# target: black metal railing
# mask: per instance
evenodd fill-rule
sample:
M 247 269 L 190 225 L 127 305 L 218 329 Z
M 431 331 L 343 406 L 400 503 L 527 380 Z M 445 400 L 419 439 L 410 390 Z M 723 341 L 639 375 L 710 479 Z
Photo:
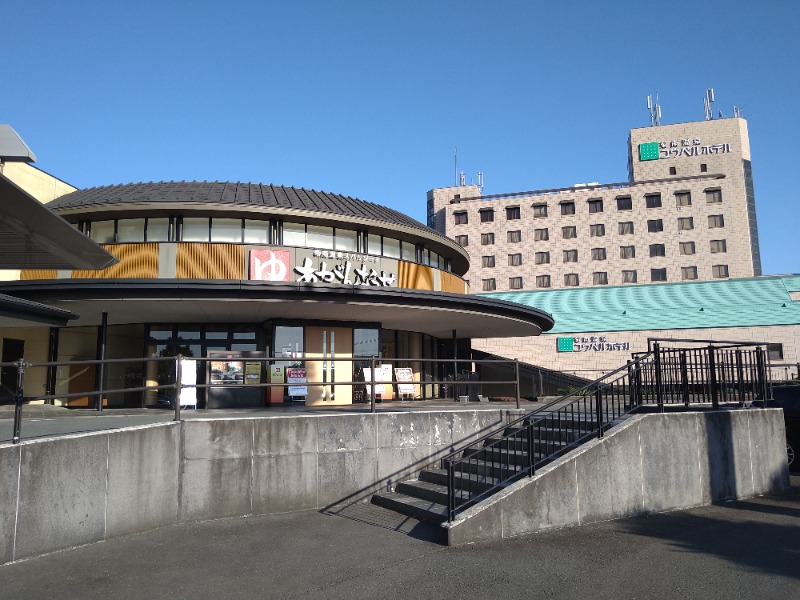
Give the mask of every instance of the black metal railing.
M 259 378 L 256 383 L 239 380 L 187 383 L 182 376 L 184 369 L 210 370 L 205 366 L 221 359 L 209 357 L 187 359 L 180 355 L 176 357 L 162 357 L 46 362 L 29 362 L 24 359 L 0 364 L 1 369 L 16 369 L 16 388 L 7 392 L 14 405 L 14 413 L 12 443 L 17 443 L 21 440 L 22 408 L 26 403 L 35 402 L 72 404 L 78 398 L 82 407 L 102 411 L 104 406 L 109 407 L 108 399 L 126 394 L 141 394 L 141 408 L 157 406 L 174 410 L 174 421 L 181 421 L 181 408 L 196 404 L 196 398 L 191 403 L 185 400 L 184 392 L 239 388 L 248 390 L 279 388 L 285 389 L 299 385 L 285 380 L 274 382 Z M 328 390 L 331 395 L 334 389 L 350 388 L 353 398 L 360 396 L 371 412 L 376 412 L 377 396 L 400 398 L 402 389 L 414 388 L 413 397 L 451 399 L 476 397 L 479 390 L 499 386 L 516 396 L 516 408 L 521 407 L 519 361 L 503 359 L 450 359 L 359 357 L 340 357 L 327 358 L 328 363 L 345 363 L 351 376 L 334 380 L 331 370 L 329 380 L 306 380 L 300 386 L 315 390 Z M 42 394 L 29 394 L 34 386 L 26 384 L 34 370 L 40 370 L 38 381 L 44 381 L 43 374 L 54 368 L 105 370 L 106 377 L 85 386 L 65 385 L 70 381 L 60 381 L 59 386 L 71 389 Z M 322 358 L 301 356 L 288 359 L 283 356 L 266 357 L 240 357 L 227 359 L 236 362 L 258 364 L 260 373 L 272 365 L 292 362 L 299 366 L 314 362 L 324 362 Z M 133 364 L 141 368 L 142 373 L 152 372 L 135 385 L 126 385 L 123 379 L 110 380 L 108 374 L 113 368 L 118 370 Z M 393 367 L 405 367 L 416 365 L 415 374 L 418 378 L 399 382 Z M 392 374 L 387 377 L 378 374 L 380 364 L 392 365 Z M 477 378 L 475 371 L 486 366 L 492 378 Z M 355 378 L 357 364 L 363 367 L 361 378 Z M 447 373 L 433 377 L 432 373 Z
M 447 471 L 448 491 L 447 519 L 452 521 L 457 514 L 521 478 L 533 476 L 536 470 L 593 438 L 599 437 L 621 417 L 646 407 L 661 411 L 674 407 L 682 409 L 700 405 L 715 408 L 724 405 L 743 406 L 768 393 L 769 373 L 766 344 L 706 343 L 700 348 L 663 348 L 653 339 L 649 351 L 637 355 L 624 366 L 507 424 L 440 459 L 440 466 Z

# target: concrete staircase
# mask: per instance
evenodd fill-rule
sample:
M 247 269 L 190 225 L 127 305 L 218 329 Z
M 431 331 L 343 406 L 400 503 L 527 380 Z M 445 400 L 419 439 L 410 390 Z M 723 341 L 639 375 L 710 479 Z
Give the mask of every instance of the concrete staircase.
M 523 421 L 518 427 L 508 427 L 462 451 L 460 457 L 454 461 L 454 493 L 459 510 L 465 509 L 489 497 L 515 481 L 529 475 L 531 463 L 537 469 L 554 460 L 589 439 L 595 437 L 596 422 L 591 414 L 577 413 L 565 418 L 561 413 L 554 412 Z M 448 521 L 448 471 L 440 466 L 421 470 L 416 480 L 399 482 L 394 491 L 374 494 L 372 498 L 373 503 L 419 520 L 440 524 Z M 533 439 L 529 441 L 529 432 L 533 432 Z

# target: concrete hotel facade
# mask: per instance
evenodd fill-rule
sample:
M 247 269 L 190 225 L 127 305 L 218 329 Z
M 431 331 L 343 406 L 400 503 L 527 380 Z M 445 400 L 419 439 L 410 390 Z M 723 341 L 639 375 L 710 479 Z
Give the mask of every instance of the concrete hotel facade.
M 475 185 L 434 189 L 428 192 L 428 225 L 460 243 L 470 255 L 470 268 L 465 276 L 473 292 L 560 288 L 708 280 L 758 276 L 761 269 L 747 122 L 742 118 L 732 118 L 634 129 L 630 131 L 628 154 L 629 182 L 605 184 L 593 183 L 571 187 L 483 196 Z

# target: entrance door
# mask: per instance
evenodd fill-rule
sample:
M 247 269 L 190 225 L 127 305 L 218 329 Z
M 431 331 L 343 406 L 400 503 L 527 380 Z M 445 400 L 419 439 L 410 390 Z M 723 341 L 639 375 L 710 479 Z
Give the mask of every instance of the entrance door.
M 13 367 L 0 368 L 0 403 L 13 403 L 15 399 L 17 387 L 17 369 Z M 2 347 L 2 353 L 0 359 L 3 363 L 16 361 L 23 357 L 24 353 L 24 340 L 8 338 L 3 338 Z
M 342 327 L 310 326 L 306 328 L 306 365 L 308 382 L 315 381 L 323 382 L 323 385 L 309 385 L 306 405 L 325 405 L 352 404 L 352 386 L 336 383 L 352 381 L 352 361 L 343 359 L 351 359 L 353 355 L 353 333 L 351 328 Z

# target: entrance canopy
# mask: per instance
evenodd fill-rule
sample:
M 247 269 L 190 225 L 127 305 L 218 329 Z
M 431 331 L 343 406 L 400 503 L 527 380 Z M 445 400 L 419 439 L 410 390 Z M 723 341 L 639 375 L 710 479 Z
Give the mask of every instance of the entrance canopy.
M 537 335 L 552 328 L 554 319 L 548 314 L 535 308 L 479 296 L 410 290 L 363 288 L 365 287 L 234 281 L 161 280 L 126 280 L 106 281 L 69 279 L 60 280 L 15 282 L 9 285 L 9 291 L 15 295 L 76 312 L 82 316 L 72 324 L 79 326 L 99 325 L 102 312 L 108 312 L 108 324 L 147 323 L 258 323 L 271 319 L 365 323 L 378 323 L 384 328 L 421 332 L 440 338 L 450 338 L 454 331 L 462 338 L 515 337 Z

